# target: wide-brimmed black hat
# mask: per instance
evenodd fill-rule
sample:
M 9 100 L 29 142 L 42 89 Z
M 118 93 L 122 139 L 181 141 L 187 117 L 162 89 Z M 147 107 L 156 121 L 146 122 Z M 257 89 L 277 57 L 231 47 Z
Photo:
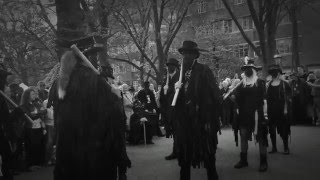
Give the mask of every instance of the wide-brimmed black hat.
M 179 61 L 177 59 L 173 58 L 169 58 L 166 64 L 167 66 L 172 65 L 178 68 L 179 68 Z
M 183 52 L 193 52 L 198 55 L 197 56 L 196 58 L 197 58 L 201 55 L 200 54 L 201 51 L 205 51 L 205 50 L 198 48 L 198 47 L 197 43 L 188 40 L 183 42 L 183 46 L 177 50 L 181 53 L 179 54 L 183 54 Z
M 268 71 L 269 75 L 272 71 L 277 71 L 281 74 L 283 74 L 282 69 L 279 65 L 275 64 L 273 64 L 268 67 Z
M 0 67 L 0 77 L 4 77 L 5 78 L 10 75 L 12 75 L 12 73 L 8 72 L 3 64 L 1 62 Z
M 246 57 L 245 61 L 247 61 L 244 63 L 247 63 L 240 68 L 242 69 L 240 70 L 245 71 L 245 69 L 250 68 L 252 68 L 258 71 L 258 70 L 262 70 L 262 66 L 256 66 L 254 63 L 254 59 L 249 57 Z
M 89 56 L 103 50 L 103 44 L 97 42 L 97 41 L 95 40 L 99 38 L 95 36 L 85 36 L 87 37 L 82 37 L 77 39 L 67 40 L 62 39 L 58 39 L 56 43 L 60 46 L 65 48 L 69 48 L 73 45 L 75 44 L 76 45 L 78 49 L 82 51 L 84 55 Z

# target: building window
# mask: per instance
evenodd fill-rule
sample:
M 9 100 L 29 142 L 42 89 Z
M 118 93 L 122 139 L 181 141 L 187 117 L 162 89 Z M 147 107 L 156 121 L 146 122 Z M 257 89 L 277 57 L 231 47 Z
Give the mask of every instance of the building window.
M 281 19 L 280 24 L 287 24 L 291 23 L 291 21 L 289 15 L 286 15 Z
M 291 38 L 286 38 L 288 39 L 280 39 L 276 40 L 276 43 L 277 51 L 280 55 L 283 54 L 289 54 L 293 51 L 292 50 L 291 44 L 292 46 Z
M 239 5 L 244 3 L 244 0 L 234 0 L 234 5 Z
M 221 0 L 215 0 L 215 8 L 216 10 L 221 9 L 225 8 L 224 7 L 224 5 Z
M 232 24 L 233 24 L 231 19 L 229 20 L 225 20 L 223 21 L 224 23 L 223 27 L 224 25 L 224 32 L 227 33 L 231 33 L 233 29 L 232 28 Z
M 260 46 L 260 42 L 256 42 L 257 43 L 254 43 L 255 46 L 261 55 L 261 52 L 262 54 Z M 258 57 L 257 53 L 254 51 L 254 57 Z
M 205 1 L 201 1 L 199 2 L 198 3 L 198 12 L 199 14 L 204 13 L 206 12 L 207 4 L 207 2 Z
M 120 70 L 119 66 L 114 64 L 111 65 L 113 69 L 113 74 L 119 74 Z
M 191 5 L 190 5 L 185 16 L 186 17 L 188 17 L 192 15 L 191 10 Z
M 214 34 L 218 34 L 223 32 L 223 21 L 221 20 L 219 21 L 217 21 L 213 23 L 213 28 Z
M 196 32 L 195 33 L 196 38 L 199 39 L 203 38 L 210 37 L 213 35 L 213 26 L 209 24 L 205 25 L 202 25 L 196 28 L 195 29 Z
M 249 30 L 253 29 L 253 22 L 251 17 L 249 15 L 248 17 L 244 17 L 240 19 L 241 25 L 244 31 L 245 30 Z
M 248 56 L 249 50 L 249 45 L 247 44 L 241 44 L 239 45 L 235 45 L 234 48 L 235 56 L 240 58 L 244 58 L 242 57 Z
M 137 90 L 139 85 L 139 82 L 137 81 L 133 81 L 132 84 L 135 90 Z

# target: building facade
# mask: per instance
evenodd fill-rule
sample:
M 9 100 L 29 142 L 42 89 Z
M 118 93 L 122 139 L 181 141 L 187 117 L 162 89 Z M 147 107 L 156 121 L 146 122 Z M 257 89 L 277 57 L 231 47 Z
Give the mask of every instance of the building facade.
M 242 59 L 246 56 L 257 57 L 252 49 L 242 37 L 235 23 L 232 19 L 221 0 L 196 0 L 190 7 L 185 21 L 181 36 L 184 36 L 184 39 L 188 39 L 196 41 L 203 47 L 207 46 L 210 41 L 218 39 L 225 38 L 227 43 L 225 45 L 232 50 L 239 59 Z M 316 69 L 320 68 L 320 21 L 315 20 L 320 17 L 320 3 L 316 1 L 314 3 L 304 7 L 298 14 L 299 48 L 300 64 L 306 66 L 310 69 Z M 279 24 L 276 35 L 276 51 L 282 58 L 282 65 L 285 69 L 290 70 L 292 63 L 292 24 L 288 15 L 283 14 L 283 18 Z M 252 42 L 258 47 L 259 45 L 259 39 L 247 5 L 246 0 L 228 0 L 232 10 L 236 16 L 243 29 Z

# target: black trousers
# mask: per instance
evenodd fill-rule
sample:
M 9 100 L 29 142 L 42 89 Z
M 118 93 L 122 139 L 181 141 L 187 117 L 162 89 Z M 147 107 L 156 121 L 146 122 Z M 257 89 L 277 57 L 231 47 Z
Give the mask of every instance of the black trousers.
M 210 180 L 217 180 L 218 178 L 217 172 L 216 169 L 216 161 L 215 154 L 211 154 L 213 155 L 210 155 L 209 159 L 206 164 L 205 162 L 205 166 L 207 173 L 207 179 Z M 179 163 L 181 168 L 180 171 L 180 180 L 190 180 L 191 168 L 191 162 L 181 162 Z
M 1 138 L 0 136 L 0 152 L 2 163 L 2 168 L 1 170 L 3 174 L 3 179 L 6 180 L 13 180 L 13 168 L 12 163 L 13 159 L 13 154 L 12 154 L 10 146 L 8 141 L 2 136 Z
M 43 135 L 43 131 L 41 128 L 35 129 L 28 128 L 26 131 L 26 137 L 25 141 L 26 145 L 26 151 L 28 166 L 38 165 L 42 165 L 45 161 L 45 136 Z

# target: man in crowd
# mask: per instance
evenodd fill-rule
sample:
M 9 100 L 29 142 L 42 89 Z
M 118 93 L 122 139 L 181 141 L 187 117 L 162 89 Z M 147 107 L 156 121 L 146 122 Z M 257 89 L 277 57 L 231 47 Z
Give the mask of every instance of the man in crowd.
M 175 119 L 171 116 L 173 116 L 173 109 L 171 105 L 174 95 L 175 91 L 174 87 L 175 83 L 179 80 L 179 61 L 174 58 L 170 58 L 166 64 L 167 66 L 167 79 L 165 79 L 165 84 L 160 93 L 160 108 L 162 120 L 164 121 L 166 133 L 166 137 L 169 138 L 171 135 L 173 138 L 173 150 L 171 154 L 165 157 L 166 160 L 171 160 L 176 158 L 177 156 L 176 137 L 175 130 L 176 126 Z
M 9 138 L 11 130 L 8 128 L 10 127 L 9 123 L 10 123 L 14 120 L 22 117 L 23 113 L 21 109 L 17 108 L 11 113 L 10 114 L 9 109 L 5 98 L 3 94 L 2 94 L 4 90 L 7 85 L 7 76 L 11 75 L 11 73 L 7 72 L 2 64 L 1 63 L 0 70 L 0 88 L 1 92 L 0 97 L 0 165 L 0 172 L 1 170 L 3 177 L 1 177 L 5 180 L 13 180 L 13 155 L 12 150 L 10 144 L 11 143 Z
M 307 117 L 307 110 L 308 98 L 310 95 L 309 87 L 307 85 L 306 81 L 303 76 L 301 69 L 299 74 L 293 74 L 290 76 L 292 80 L 291 80 L 290 84 L 292 91 L 292 109 L 293 115 L 292 115 L 294 124 L 295 123 L 300 123 L 298 124 L 305 123 L 306 123 Z
M 202 163 L 207 171 L 207 176 L 209 180 L 217 180 L 218 176 L 215 163 L 216 161 L 215 155 L 218 143 L 217 134 L 219 129 L 218 112 L 218 107 L 222 98 L 215 78 L 208 66 L 198 63 L 197 60 L 199 58 L 201 49 L 199 49 L 196 43 L 192 41 L 184 41 L 182 47 L 177 50 L 183 55 L 182 82 L 179 81 L 175 84 L 176 92 L 179 88 L 179 95 L 175 107 L 175 119 L 177 123 L 176 134 L 179 167 L 181 167 L 180 172 L 180 180 L 190 180 L 190 170 L 191 166 L 199 168 Z
M 145 83 L 144 81 L 144 85 L 143 89 L 138 92 L 137 96 L 137 100 L 139 100 L 144 106 L 146 113 L 148 113 L 147 118 L 150 122 L 152 127 L 152 135 L 156 135 L 161 136 L 161 132 L 159 126 L 159 121 L 157 113 L 156 114 L 157 106 L 154 92 L 150 90 L 150 84 L 147 80 Z M 150 140 L 149 144 L 153 144 L 154 143 Z
M 38 94 L 39 98 L 41 102 L 42 102 L 47 99 L 48 99 L 48 91 L 45 89 L 46 87 L 45 83 L 42 81 L 41 80 L 38 84 L 38 89 L 39 87 Z

